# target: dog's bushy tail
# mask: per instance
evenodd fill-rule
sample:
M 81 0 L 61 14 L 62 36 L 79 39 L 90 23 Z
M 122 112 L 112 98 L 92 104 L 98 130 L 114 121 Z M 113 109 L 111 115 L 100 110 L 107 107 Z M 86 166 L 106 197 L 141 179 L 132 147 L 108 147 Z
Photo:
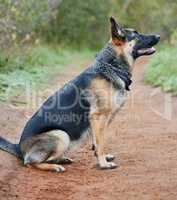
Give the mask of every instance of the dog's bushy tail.
M 14 144 L 1 137 L 0 138 L 0 149 L 1 149 L 19 158 L 21 158 L 21 154 L 20 151 L 19 146 L 18 144 Z

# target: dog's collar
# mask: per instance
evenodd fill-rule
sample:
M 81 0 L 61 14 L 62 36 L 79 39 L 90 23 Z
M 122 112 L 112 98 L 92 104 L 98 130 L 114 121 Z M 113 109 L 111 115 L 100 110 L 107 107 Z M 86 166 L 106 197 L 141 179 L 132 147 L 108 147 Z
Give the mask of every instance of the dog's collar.
M 96 71 L 110 81 L 116 86 L 114 87 L 120 88 L 121 85 L 120 80 L 124 81 L 126 90 L 130 91 L 129 86 L 130 86 L 132 82 L 131 78 L 131 74 L 129 70 L 129 66 L 127 62 L 122 57 L 118 57 L 116 54 L 116 53 L 111 44 L 108 44 L 96 57 L 97 67 Z
M 96 69 L 95 69 L 97 73 L 98 73 L 105 78 L 112 82 L 116 88 L 121 89 L 122 85 L 120 79 L 125 83 L 125 89 L 129 91 L 131 89 L 129 88 L 132 82 L 131 77 L 131 75 L 126 68 L 119 67 L 115 67 L 109 64 L 110 63 L 105 63 L 98 61 L 97 62 Z

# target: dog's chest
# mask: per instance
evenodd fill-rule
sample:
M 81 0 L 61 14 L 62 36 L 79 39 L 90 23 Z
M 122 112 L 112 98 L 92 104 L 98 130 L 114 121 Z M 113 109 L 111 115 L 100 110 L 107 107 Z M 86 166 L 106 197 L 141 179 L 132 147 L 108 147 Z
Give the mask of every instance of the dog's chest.
M 127 94 L 126 90 L 118 90 L 114 89 L 116 90 L 112 93 L 114 93 L 112 99 L 113 97 L 113 103 L 112 101 L 113 107 L 113 111 L 118 109 L 122 107 L 124 104 L 126 100 Z
M 90 103 L 91 103 L 91 110 L 90 108 L 91 114 L 98 113 L 106 112 L 107 113 L 113 113 L 119 109 L 124 103 L 126 99 L 127 93 L 125 89 L 125 83 L 122 81 L 119 89 L 114 87 L 113 84 L 102 78 L 96 78 L 94 81 L 93 79 L 90 89 L 92 96 Z

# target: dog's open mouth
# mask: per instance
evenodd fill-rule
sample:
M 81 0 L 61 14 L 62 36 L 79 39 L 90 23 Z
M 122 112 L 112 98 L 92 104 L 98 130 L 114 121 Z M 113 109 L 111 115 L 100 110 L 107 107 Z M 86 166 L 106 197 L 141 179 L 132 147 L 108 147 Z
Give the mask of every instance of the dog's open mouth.
M 157 50 L 153 47 L 149 48 L 139 49 L 138 52 L 139 55 L 151 55 L 155 53 L 156 51 Z

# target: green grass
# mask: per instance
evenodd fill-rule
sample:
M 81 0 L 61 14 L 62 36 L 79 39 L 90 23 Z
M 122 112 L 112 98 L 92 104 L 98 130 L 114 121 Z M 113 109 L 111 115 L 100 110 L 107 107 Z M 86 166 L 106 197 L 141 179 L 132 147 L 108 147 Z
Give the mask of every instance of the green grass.
M 14 50 L 9 53 L 10 56 L 5 55 L 1 54 L 0 57 L 0 101 L 7 101 L 11 97 L 16 95 L 24 91 L 26 84 L 31 82 L 39 87 L 44 84 L 52 78 L 54 74 L 58 73 L 62 70 L 69 64 L 73 64 L 73 67 L 77 67 L 80 62 L 93 57 L 93 52 L 86 49 L 82 50 L 65 49 L 58 47 L 52 47 L 42 45 L 44 46 L 32 47 L 22 50 L 17 49 L 16 51 Z
M 172 92 L 173 94 L 177 95 L 177 48 L 171 46 L 163 45 L 159 50 L 156 55 L 152 58 L 147 67 L 147 69 L 145 73 L 145 82 L 157 87 L 161 87 L 164 91 L 168 92 Z

